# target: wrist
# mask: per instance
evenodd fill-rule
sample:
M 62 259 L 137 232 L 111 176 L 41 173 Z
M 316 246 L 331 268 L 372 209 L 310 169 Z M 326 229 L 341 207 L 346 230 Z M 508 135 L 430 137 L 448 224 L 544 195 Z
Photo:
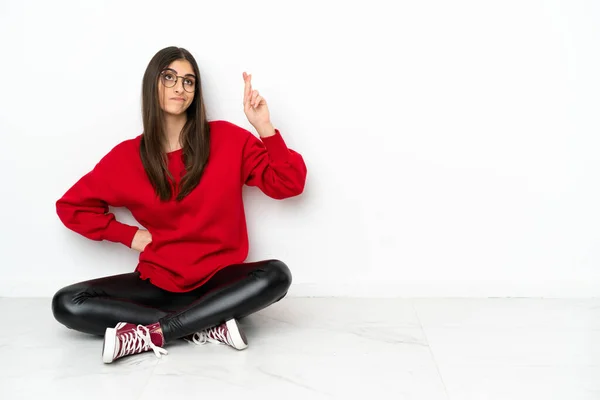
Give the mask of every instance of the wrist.
M 257 127 L 256 128 L 256 129 L 260 137 L 263 138 L 273 136 L 276 134 L 275 129 L 271 122 L 268 123 Z

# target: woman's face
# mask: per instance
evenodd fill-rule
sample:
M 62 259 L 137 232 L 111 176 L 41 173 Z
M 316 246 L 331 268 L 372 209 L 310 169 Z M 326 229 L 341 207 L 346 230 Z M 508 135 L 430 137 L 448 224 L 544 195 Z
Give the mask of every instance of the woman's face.
M 196 80 L 192 66 L 187 60 L 176 60 L 163 70 L 160 76 L 158 86 L 160 105 L 162 110 L 167 113 L 174 115 L 179 115 L 185 112 L 194 99 Z

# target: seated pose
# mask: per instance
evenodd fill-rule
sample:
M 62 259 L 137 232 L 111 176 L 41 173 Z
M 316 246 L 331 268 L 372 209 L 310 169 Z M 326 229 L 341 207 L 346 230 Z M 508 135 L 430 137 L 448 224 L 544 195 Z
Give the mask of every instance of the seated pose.
M 245 115 L 260 137 L 232 123 L 221 120 L 207 122 L 198 66 L 191 53 L 182 48 L 169 47 L 159 51 L 150 61 L 143 77 L 142 99 L 143 133 L 118 144 L 56 202 L 57 215 L 67 228 L 92 240 L 106 240 L 122 244 L 140 252 L 138 265 L 133 272 L 76 283 L 58 290 L 52 301 L 52 311 L 57 321 L 71 329 L 95 335 L 104 335 L 103 362 L 108 363 L 125 356 L 152 350 L 159 357 L 168 352 L 163 348 L 167 342 L 182 338 L 197 344 L 209 342 L 225 344 L 239 350 L 246 349 L 248 342 L 237 321 L 282 299 L 291 285 L 292 276 L 287 264 L 275 259 L 247 263 L 248 237 L 242 194 L 243 185 L 255 186 L 272 199 L 285 199 L 303 193 L 307 172 L 305 162 L 300 154 L 287 147 L 279 131 L 272 125 L 266 101 L 251 85 L 251 76 L 243 72 L 244 86 L 243 104 Z M 127 208 L 144 229 L 118 222 L 108 206 Z

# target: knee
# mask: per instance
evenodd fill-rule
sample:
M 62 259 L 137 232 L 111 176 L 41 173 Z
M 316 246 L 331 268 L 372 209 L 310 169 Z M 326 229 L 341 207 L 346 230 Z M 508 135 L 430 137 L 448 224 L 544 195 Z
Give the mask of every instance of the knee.
M 74 318 L 77 316 L 77 297 L 83 291 L 73 286 L 68 286 L 61 289 L 53 296 L 51 305 L 54 318 L 63 325 L 70 327 Z
M 268 260 L 264 268 L 269 281 L 269 284 L 280 289 L 283 292 L 287 292 L 292 282 L 292 275 L 290 270 L 288 266 L 282 261 L 273 259 L 274 260 Z

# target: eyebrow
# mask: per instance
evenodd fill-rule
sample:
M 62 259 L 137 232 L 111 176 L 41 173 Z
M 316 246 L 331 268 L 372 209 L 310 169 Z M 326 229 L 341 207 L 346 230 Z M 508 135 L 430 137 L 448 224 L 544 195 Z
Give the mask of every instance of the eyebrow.
M 171 68 L 166 68 L 166 70 L 169 70 L 175 72 L 175 74 L 179 74 L 178 73 L 175 69 Z M 197 77 L 193 74 L 187 74 L 183 76 L 190 76 L 195 78 Z

